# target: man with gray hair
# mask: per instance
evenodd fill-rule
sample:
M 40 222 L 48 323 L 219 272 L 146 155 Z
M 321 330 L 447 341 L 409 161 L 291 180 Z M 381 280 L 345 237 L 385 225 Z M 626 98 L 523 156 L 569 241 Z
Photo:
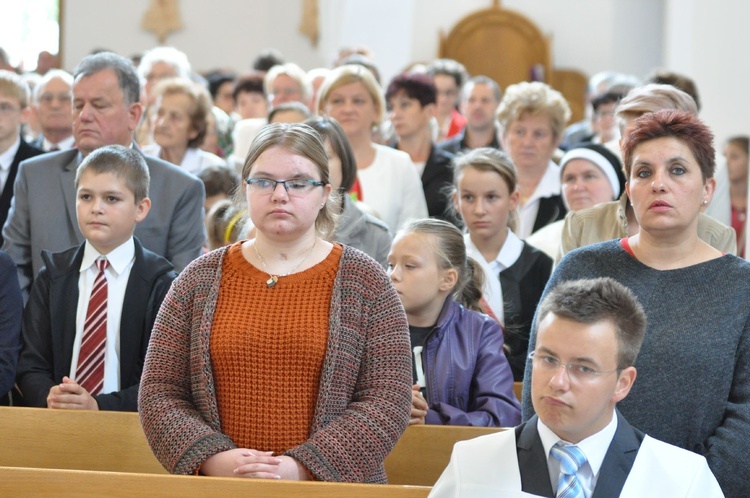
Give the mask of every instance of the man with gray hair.
M 141 117 L 140 82 L 132 63 L 127 59 L 109 51 L 84 57 L 74 74 L 73 94 L 74 134 L 78 148 L 44 155 L 21 163 L 14 187 L 14 196 L 7 221 L 3 227 L 4 247 L 18 267 L 19 280 L 26 299 L 32 280 L 42 267 L 41 250 L 57 252 L 82 243 L 83 239 L 76 220 L 74 180 L 76 169 L 85 156 L 102 146 L 119 144 L 128 147 L 137 147 L 133 142 L 133 133 Z M 177 167 L 147 155 L 146 160 L 150 171 L 152 208 L 146 219 L 137 226 L 135 234 L 147 249 L 168 259 L 178 272 L 200 255 L 205 239 L 203 219 L 204 188 L 201 181 Z
M 191 67 L 187 55 L 183 52 L 173 47 L 163 46 L 159 46 L 146 51 L 141 60 L 137 69 L 139 77 L 144 84 L 144 93 L 143 97 L 147 100 L 147 105 L 154 105 L 155 96 L 153 93 L 153 88 L 157 83 L 163 79 L 176 77 L 187 78 L 191 78 Z
M 57 69 L 47 71 L 35 88 L 33 94 L 31 109 L 39 124 L 42 133 L 30 144 L 46 152 L 72 149 L 76 143 L 73 134 L 72 94 L 73 78 L 71 74 L 63 70 Z
M 306 73 L 297 65 L 293 63 L 288 63 L 280 65 L 274 66 L 266 73 L 264 80 L 264 88 L 272 108 L 275 108 L 282 104 L 293 102 L 300 102 L 306 106 L 310 106 L 310 98 L 312 90 L 306 79 Z

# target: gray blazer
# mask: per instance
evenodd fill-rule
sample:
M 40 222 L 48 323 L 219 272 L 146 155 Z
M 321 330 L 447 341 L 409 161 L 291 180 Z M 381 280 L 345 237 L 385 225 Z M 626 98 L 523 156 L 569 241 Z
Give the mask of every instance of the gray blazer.
M 59 252 L 82 243 L 85 239 L 78 228 L 75 201 L 75 179 L 76 169 L 83 157 L 76 149 L 41 155 L 22 162 L 14 184 L 14 195 L 8 217 L 2 231 L 5 240 L 3 248 L 17 265 L 20 285 L 26 299 L 32 281 L 43 265 L 41 250 Z M 169 260 L 178 272 L 200 255 L 206 238 L 203 209 L 205 190 L 200 180 L 177 167 L 156 158 L 144 156 L 149 167 L 151 209 L 146 218 L 135 227 L 135 235 L 145 248 Z
M 387 259 L 392 240 L 392 236 L 389 228 L 385 223 L 360 209 L 351 199 L 348 194 L 344 193 L 344 201 L 343 210 L 334 234 L 331 239 L 338 242 L 358 249 L 364 252 L 380 263 L 383 267 L 387 267 Z

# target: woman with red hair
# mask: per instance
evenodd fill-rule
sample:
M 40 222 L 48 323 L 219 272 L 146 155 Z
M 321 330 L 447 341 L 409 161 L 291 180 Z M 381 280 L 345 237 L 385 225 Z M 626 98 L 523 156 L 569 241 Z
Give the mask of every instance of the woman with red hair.
M 638 234 L 576 249 L 565 256 L 551 276 L 545 294 L 563 281 L 608 276 L 631 288 L 647 314 L 647 332 L 636 364 L 638 379 L 628 397 L 618 404 L 618 409 L 636 427 L 658 439 L 704 455 L 727 496 L 750 496 L 749 464 L 747 459 L 738 457 L 750 453 L 750 328 L 750 263 L 732 255 L 724 254 L 699 238 L 697 225 L 700 212 L 711 200 L 714 192 L 715 153 L 712 132 L 694 114 L 668 110 L 645 115 L 635 120 L 624 136 L 622 147 L 627 180 L 626 190 L 640 228 Z M 561 398 L 570 398 L 577 388 L 571 382 L 558 386 Z M 524 416 L 528 418 L 532 410 L 525 395 Z M 529 360 L 524 378 L 530 379 L 533 371 Z M 535 348 L 536 336 L 533 327 L 529 350 Z

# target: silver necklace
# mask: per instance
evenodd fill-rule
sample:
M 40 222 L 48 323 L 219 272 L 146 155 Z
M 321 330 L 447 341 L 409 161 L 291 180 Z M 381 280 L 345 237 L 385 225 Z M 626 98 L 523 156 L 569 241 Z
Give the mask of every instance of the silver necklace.
M 288 272 L 282 275 L 275 274 L 271 274 L 268 270 L 268 268 L 263 258 L 259 252 L 257 246 L 255 242 L 253 242 L 253 247 L 257 256 L 261 263 L 266 273 L 269 273 L 270 277 L 266 282 L 267 287 L 271 288 L 275 286 L 279 279 L 279 278 L 287 276 L 295 272 L 309 257 L 315 248 L 317 241 L 316 237 L 311 248 L 307 253 L 303 259 L 293 268 Z

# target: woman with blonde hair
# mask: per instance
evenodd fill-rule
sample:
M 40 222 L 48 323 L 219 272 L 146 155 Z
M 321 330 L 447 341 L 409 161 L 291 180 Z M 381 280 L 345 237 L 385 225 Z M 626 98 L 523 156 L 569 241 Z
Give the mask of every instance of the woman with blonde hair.
M 366 68 L 356 65 L 345 65 L 332 70 L 323 82 L 319 95 L 318 112 L 336 119 L 345 132 L 353 150 L 358 170 L 358 181 L 352 189 L 358 194 L 358 199 L 374 210 L 378 217 L 386 223 L 394 233 L 406 219 L 428 217 L 427 207 L 419 175 L 408 154 L 373 142 L 372 137 L 373 129 L 381 124 L 385 109 L 385 104 L 381 89 L 370 72 Z
M 543 83 L 537 82 L 523 82 L 507 87 L 498 110 L 498 117 L 502 130 L 502 146 L 511 158 L 517 170 L 519 197 L 519 225 L 516 232 L 522 240 L 544 226 L 564 218 L 566 210 L 562 200 L 559 168 L 552 158 L 563 136 L 566 124 L 570 117 L 570 109 L 562 94 Z
M 383 462 L 408 424 L 411 405 L 411 367 L 407 321 L 399 298 L 382 267 L 358 250 L 327 240 L 336 225 L 338 197 L 332 190 L 326 151 L 319 134 L 305 124 L 265 126 L 254 141 L 242 170 L 244 184 L 236 199 L 247 207 L 256 236 L 201 256 L 183 271 L 170 289 L 154 325 L 141 383 L 139 403 L 142 425 L 154 453 L 167 470 L 175 474 L 380 483 L 386 483 Z

